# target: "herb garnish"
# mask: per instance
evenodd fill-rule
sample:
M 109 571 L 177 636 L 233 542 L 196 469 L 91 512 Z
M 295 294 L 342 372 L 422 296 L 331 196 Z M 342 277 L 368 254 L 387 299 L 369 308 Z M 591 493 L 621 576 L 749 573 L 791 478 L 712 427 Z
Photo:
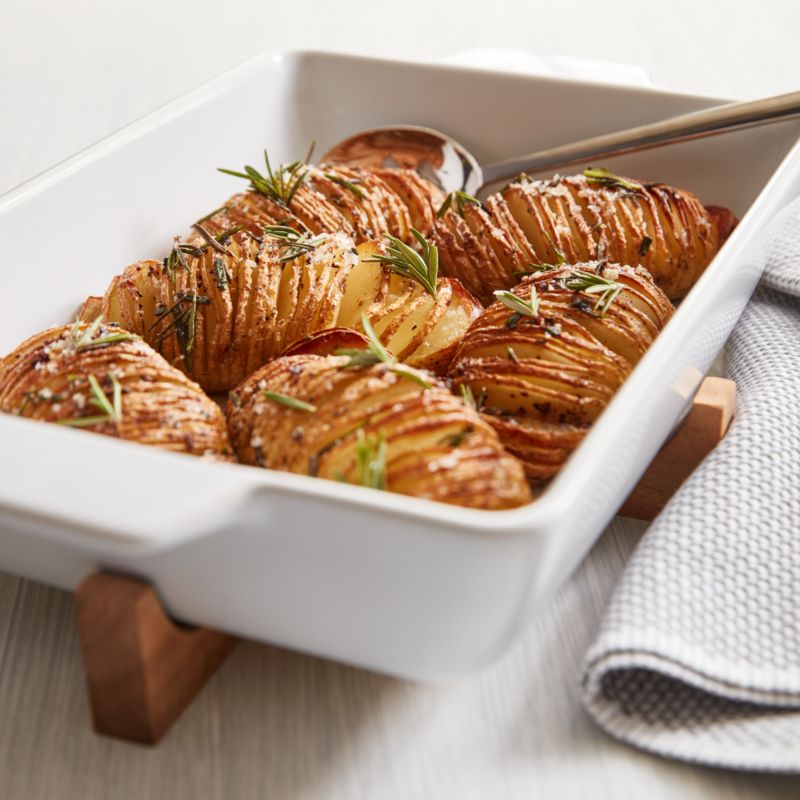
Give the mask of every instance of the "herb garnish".
M 327 239 L 326 234 L 311 238 L 309 233 L 302 233 L 288 225 L 270 225 L 263 228 L 265 235 L 281 240 L 280 248 L 287 249 L 280 258 L 280 263 L 285 263 L 313 251 Z
M 639 183 L 613 173 L 603 168 L 587 168 L 582 172 L 589 182 L 603 185 L 620 187 L 635 192 L 644 192 L 644 187 Z
M 155 310 L 156 320 L 151 327 L 151 331 L 171 316 L 170 322 L 158 331 L 157 346 L 160 348 L 167 333 L 174 328 L 178 345 L 182 355 L 187 372 L 191 373 L 193 369 L 193 362 L 192 357 L 195 341 L 196 319 L 197 305 L 210 304 L 210 298 L 198 295 L 196 291 L 190 292 L 177 292 L 173 295 L 175 302 L 170 306 L 158 304 Z
M 366 192 L 356 184 L 361 183 L 359 178 L 347 179 L 332 173 L 324 173 L 324 177 L 330 180 L 336 184 L 350 191 L 355 194 L 361 199 L 366 199 Z
M 550 234 L 544 231 L 544 235 L 550 247 L 553 251 L 556 258 L 555 264 L 558 266 L 565 264 L 567 262 L 567 258 L 562 250 L 558 248 Z
M 283 405 L 293 409 L 308 412 L 316 412 L 318 408 L 314 405 L 288 395 L 264 390 L 263 396 L 275 403 Z
M 89 325 L 81 331 L 82 321 L 78 320 L 71 326 L 66 338 L 66 349 L 73 353 L 83 352 L 123 341 L 132 341 L 141 340 L 140 336 L 118 329 L 111 333 L 101 334 L 100 330 L 103 320 L 102 314 Z
M 208 213 L 196 221 L 198 224 L 202 224 L 211 218 L 219 213 L 222 213 L 227 211 L 229 207 L 226 204 Z
M 521 363 L 519 357 L 515 351 L 512 346 L 508 345 L 506 349 L 507 349 L 507 354 L 509 358 L 513 363 L 517 364 Z
M 580 270 L 575 270 L 565 278 L 564 284 L 568 289 L 584 292 L 588 294 L 598 294 L 599 296 L 594 306 L 594 311 L 597 316 L 604 316 L 611 304 L 624 288 L 622 284 L 605 278 L 600 275 Z
M 266 168 L 266 174 L 259 173 L 254 167 L 246 165 L 243 172 L 221 168 L 217 168 L 220 172 L 249 180 L 252 189 L 288 208 L 296 193 L 304 183 L 310 171 L 306 162 L 310 161 L 314 145 L 312 144 L 305 161 L 295 161 L 287 165 L 281 164 L 274 171 L 271 166 L 267 151 L 263 150 Z
M 191 227 L 203 238 L 208 245 L 218 252 L 228 255 L 232 255 L 231 251 L 227 248 L 223 242 L 237 231 L 241 229 L 241 226 L 236 226 L 216 236 L 213 235 L 199 223 L 193 223 Z
M 641 243 L 640 247 L 639 252 L 640 257 L 644 257 L 649 250 L 652 243 L 652 238 L 648 236 L 644 236 Z
M 401 240 L 388 234 L 384 237 L 389 241 L 386 254 L 382 254 L 364 260 L 370 262 L 379 262 L 386 265 L 393 272 L 409 279 L 414 280 L 421 284 L 431 295 L 435 299 L 437 295 L 438 261 L 438 248 L 432 244 L 415 228 L 411 228 L 411 232 L 420 245 L 422 252 L 418 252 Z
M 76 427 L 85 427 L 108 422 L 119 423 L 122 418 L 122 404 L 121 400 L 122 388 L 114 373 L 109 372 L 107 376 L 112 386 L 112 397 L 111 402 L 94 375 L 89 375 L 88 379 L 91 395 L 89 402 L 103 413 L 97 415 L 58 420 L 58 424 Z
M 425 389 L 432 389 L 432 384 L 425 379 L 421 374 L 397 362 L 396 358 L 384 347 L 366 315 L 362 313 L 361 318 L 361 324 L 366 336 L 368 343 L 366 348 L 339 348 L 334 351 L 334 355 L 349 357 L 349 361 L 341 367 L 346 369 L 372 366 L 379 363 L 385 363 L 395 373 L 420 385 Z
M 455 207 L 456 212 L 463 217 L 465 207 L 470 204 L 475 204 L 480 205 L 480 201 L 472 195 L 460 190 L 455 190 L 448 193 L 446 197 L 436 214 L 437 218 L 442 218 L 451 207 Z
M 386 490 L 386 467 L 387 445 L 384 433 L 380 431 L 376 437 L 367 437 L 364 433 L 363 429 L 359 428 L 357 434 L 357 439 L 355 457 L 356 479 L 359 484 L 365 487 L 382 490 Z
M 461 384 L 459 388 L 462 400 L 469 406 L 470 406 L 477 411 L 480 411 L 485 402 L 487 392 L 486 387 L 482 387 L 481 391 L 476 400 L 471 387 L 467 384 Z
M 466 428 L 453 434 L 444 436 L 440 441 L 440 443 L 452 448 L 457 448 L 469 437 L 474 433 L 474 429 L 472 425 L 468 425 Z
M 174 237 L 173 242 L 173 247 L 167 257 L 163 259 L 163 263 L 164 269 L 170 281 L 175 283 L 175 275 L 178 267 L 188 270 L 189 266 L 186 256 L 199 257 L 203 255 L 203 248 L 189 243 L 181 242 L 180 237 Z
M 219 257 L 214 257 L 213 262 L 216 284 L 220 291 L 226 290 L 231 279 L 231 276 L 223 259 Z
M 506 321 L 506 327 L 515 328 L 522 317 L 529 317 L 536 318 L 539 314 L 539 300 L 535 285 L 530 284 L 531 291 L 530 300 L 526 301 L 509 291 L 505 290 L 498 290 L 494 292 L 495 298 L 508 308 L 514 312 Z

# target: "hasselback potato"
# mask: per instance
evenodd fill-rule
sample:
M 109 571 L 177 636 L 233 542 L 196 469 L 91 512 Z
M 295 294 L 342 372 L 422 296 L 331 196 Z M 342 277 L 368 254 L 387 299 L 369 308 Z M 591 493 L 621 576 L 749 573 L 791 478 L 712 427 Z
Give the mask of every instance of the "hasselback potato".
M 432 233 L 436 211 L 444 199 L 442 191 L 412 170 L 397 169 L 366 170 L 355 167 L 324 165 L 316 166 L 299 162 L 273 169 L 268 164 L 262 173 L 251 167 L 245 167 L 245 172 L 221 170 L 250 181 L 251 191 L 234 195 L 221 207 L 201 222 L 213 233 L 218 234 L 235 225 L 258 236 L 266 225 L 286 225 L 315 234 L 331 231 L 341 232 L 359 243 L 380 238 L 387 233 L 410 243 L 414 241 L 410 229 L 415 228 L 427 237 Z
M 444 273 L 459 278 L 466 288 L 485 303 L 495 290 L 511 288 L 518 280 L 518 274 L 532 265 L 564 261 L 574 264 L 600 258 L 628 265 L 644 265 L 653 276 L 659 287 L 670 297 L 677 300 L 685 295 L 712 259 L 735 225 L 735 218 L 726 208 L 704 207 L 692 193 L 660 183 L 643 184 L 602 170 L 586 170 L 583 175 L 542 180 L 518 179 L 482 204 L 466 200 L 450 207 L 437 222 L 435 238 L 440 248 Z
M 175 451 L 225 460 L 233 459 L 225 423 L 219 407 L 195 384 L 137 337 L 115 326 L 103 324 L 98 320 L 91 324 L 81 322 L 44 331 L 26 340 L 0 362 L 0 411 L 34 419 L 81 428 L 131 441 Z
M 504 451 L 494 431 L 478 414 L 430 374 L 392 363 L 367 363 L 352 365 L 354 355 L 310 355 L 282 356 L 259 369 L 230 395 L 228 410 L 229 430 L 239 459 L 244 463 L 347 482 L 474 508 L 501 509 L 528 503 L 532 496 L 521 463 Z
M 385 257 L 385 245 L 369 242 L 354 248 L 353 240 L 343 233 L 303 235 L 287 226 L 279 226 L 258 237 L 244 230 L 215 238 L 202 226 L 202 244 L 177 242 L 171 254 L 163 262 L 150 260 L 134 263 L 112 281 L 104 297 L 101 308 L 104 318 L 144 337 L 146 341 L 210 392 L 227 392 L 269 359 L 278 355 L 293 341 L 315 331 L 336 326 L 358 328 L 362 312 L 373 322 L 385 345 L 399 358 L 412 365 L 445 371 L 462 334 L 480 311 L 480 306 L 455 280 L 433 276 L 430 286 L 403 276 L 375 259 Z
M 456 391 L 465 386 L 478 401 L 484 418 L 493 426 L 509 451 L 524 461 L 529 478 L 541 480 L 553 477 L 673 313 L 672 305 L 645 269 L 595 262 L 547 269 L 528 276 L 511 292 L 498 292 L 498 300 L 484 310 L 463 338 L 449 371 Z

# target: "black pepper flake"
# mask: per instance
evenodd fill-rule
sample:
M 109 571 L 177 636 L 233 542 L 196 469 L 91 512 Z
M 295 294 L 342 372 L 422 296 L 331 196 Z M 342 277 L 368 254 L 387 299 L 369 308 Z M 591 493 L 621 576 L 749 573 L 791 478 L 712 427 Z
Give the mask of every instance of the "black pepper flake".
M 640 247 L 639 252 L 640 257 L 645 257 L 652 243 L 652 239 L 648 236 L 644 236 L 641 243 Z

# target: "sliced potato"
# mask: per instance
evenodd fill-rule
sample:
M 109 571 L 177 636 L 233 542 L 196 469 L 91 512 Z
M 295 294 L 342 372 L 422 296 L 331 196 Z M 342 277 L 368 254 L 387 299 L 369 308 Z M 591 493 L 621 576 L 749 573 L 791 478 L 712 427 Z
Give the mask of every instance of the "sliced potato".
M 728 210 L 712 206 L 705 208 L 692 193 L 662 184 L 641 184 L 616 176 L 603 183 L 580 175 L 535 181 L 524 178 L 513 183 L 481 205 L 468 203 L 458 213 L 451 208 L 436 228 L 445 273 L 460 279 L 468 290 L 485 303 L 490 301 L 493 290 L 512 288 L 518 281 L 519 272 L 535 264 L 579 263 L 602 257 L 631 266 L 644 265 L 668 296 L 678 300 L 688 292 L 735 226 L 736 220 Z
M 474 508 L 495 509 L 510 508 L 529 502 L 531 495 L 521 463 L 504 451 L 494 431 L 475 410 L 451 394 L 444 385 L 428 374 L 405 367 L 401 374 L 387 364 L 350 368 L 346 356 L 294 355 L 278 358 L 261 368 L 231 393 L 228 409 L 229 427 L 237 454 L 243 463 L 386 489 L 390 491 Z M 424 388 L 417 380 L 430 382 L 430 388 Z
M 595 420 L 672 314 L 672 306 L 644 268 L 633 268 L 598 262 L 546 269 L 527 277 L 512 292 L 529 310 L 518 314 L 514 298 L 491 304 L 472 325 L 457 350 L 450 372 L 455 390 L 466 386 L 480 403 L 484 418 L 492 424 L 507 448 L 525 462 L 528 477 L 539 481 L 553 476 Z
M 480 311 L 480 306 L 454 279 L 439 279 L 435 300 L 418 282 L 396 274 L 372 259 L 382 250 L 380 244 L 367 242 L 355 250 L 353 240 L 341 233 L 313 235 L 306 234 L 299 247 L 272 236 L 256 237 L 244 231 L 232 235 L 222 247 L 192 242 L 182 260 L 144 261 L 133 264 L 111 282 L 101 305 L 104 318 L 138 334 L 211 393 L 228 391 L 268 360 L 280 354 L 290 344 L 314 332 L 336 327 L 360 329 L 362 314 L 375 326 L 385 345 L 399 358 L 417 366 L 446 371 L 458 341 Z
M 0 362 L 0 411 L 47 422 L 58 423 L 165 449 L 222 460 L 233 460 L 223 415 L 219 407 L 194 383 L 141 340 L 116 326 L 78 322 L 74 324 L 43 331 L 24 342 Z

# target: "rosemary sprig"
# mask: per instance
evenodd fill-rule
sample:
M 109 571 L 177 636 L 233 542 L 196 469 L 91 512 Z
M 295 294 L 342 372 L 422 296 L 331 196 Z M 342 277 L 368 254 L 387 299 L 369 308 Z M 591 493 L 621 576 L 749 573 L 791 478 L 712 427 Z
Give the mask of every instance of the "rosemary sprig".
M 484 386 L 476 399 L 471 387 L 467 384 L 461 384 L 459 388 L 462 400 L 469 406 L 470 406 L 477 411 L 480 411 L 485 402 L 487 390 Z
M 167 333 L 174 329 L 178 345 L 182 355 L 187 372 L 191 373 L 193 369 L 193 361 L 192 356 L 195 342 L 196 320 L 197 306 L 210 303 L 210 298 L 198 295 L 195 290 L 191 292 L 178 292 L 174 294 L 175 301 L 171 306 L 157 305 L 155 310 L 156 320 L 151 327 L 151 330 L 161 325 L 157 338 L 157 346 L 160 348 Z M 163 324 L 166 320 L 170 320 L 167 324 Z
M 603 185 L 620 187 L 635 192 L 644 192 L 644 187 L 639 183 L 613 173 L 603 168 L 587 168 L 582 172 L 589 182 Z
M 110 401 L 95 375 L 89 375 L 88 379 L 91 395 L 89 402 L 103 413 L 96 415 L 79 417 L 68 419 L 58 420 L 58 424 L 74 427 L 85 427 L 108 422 L 119 423 L 122 418 L 122 386 L 114 374 L 110 371 L 107 376 L 112 386 L 112 397 Z
M 431 295 L 435 299 L 437 295 L 438 261 L 438 248 L 432 244 L 415 228 L 411 228 L 411 232 L 421 247 L 421 253 L 415 250 L 400 239 L 387 234 L 385 238 L 388 242 L 386 254 L 381 254 L 365 260 L 371 262 L 378 262 L 384 264 L 393 272 L 409 279 L 414 280 L 421 284 Z
M 281 240 L 280 248 L 286 248 L 280 259 L 280 263 L 286 263 L 302 255 L 312 252 L 327 239 L 326 235 L 321 235 L 313 238 L 306 232 L 302 233 L 288 225 L 270 225 L 264 227 L 264 235 Z
M 361 324 L 368 342 L 366 348 L 340 348 L 335 350 L 333 355 L 346 356 L 350 359 L 342 368 L 357 368 L 371 366 L 380 363 L 386 363 L 393 372 L 420 385 L 425 389 L 432 389 L 432 384 L 425 379 L 422 375 L 397 362 L 396 358 L 384 347 L 366 315 L 362 313 L 361 318 Z
M 317 412 L 317 407 L 312 404 L 285 394 L 264 390 L 262 396 L 273 402 L 297 410 L 308 412 Z
M 77 353 L 95 349 L 119 342 L 141 340 L 140 336 L 125 331 L 117 330 L 112 333 L 101 333 L 101 326 L 104 318 L 100 315 L 85 329 L 81 330 L 82 323 L 79 319 L 71 326 L 66 339 L 66 349 L 73 353 Z
M 205 222 L 214 216 L 220 213 L 226 212 L 230 208 L 226 205 L 221 206 L 208 213 L 202 217 L 200 219 L 196 220 L 197 224 L 201 224 Z
M 208 246 L 212 247 L 216 251 L 226 255 L 232 255 L 231 251 L 224 245 L 223 240 L 233 235 L 236 231 L 241 229 L 241 226 L 236 226 L 216 236 L 213 235 L 199 223 L 193 223 L 191 227 L 204 239 Z
M 601 317 L 605 315 L 611 304 L 624 288 L 622 284 L 605 278 L 600 275 L 580 270 L 575 270 L 565 278 L 564 285 L 570 290 L 599 295 L 594 307 L 594 313 Z
M 349 180 L 337 175 L 334 173 L 324 173 L 324 177 L 330 180 L 336 184 L 352 192 L 361 199 L 366 199 L 366 194 L 362 188 L 357 185 L 360 181 L 359 179 L 355 178 Z
M 509 358 L 513 363 L 518 364 L 520 363 L 520 359 L 516 352 L 512 346 L 508 345 L 506 349 L 507 350 L 507 354 Z
M 174 237 L 173 242 L 173 247 L 168 256 L 163 259 L 164 269 L 170 281 L 174 284 L 178 267 L 188 270 L 189 266 L 186 256 L 199 257 L 203 255 L 203 248 L 189 243 L 181 242 L 180 237 Z
M 219 257 L 215 257 L 213 260 L 213 264 L 215 275 L 215 281 L 217 286 L 220 291 L 226 290 L 231 279 L 231 276 L 223 259 Z
M 652 238 L 648 236 L 644 236 L 639 249 L 639 253 L 640 257 L 644 257 L 649 250 L 652 243 Z
M 242 230 L 242 225 L 234 225 L 218 234 L 214 235 L 214 239 L 224 247 L 234 235 Z
M 357 439 L 355 456 L 356 478 L 358 484 L 365 487 L 382 490 L 386 490 L 386 468 L 387 444 L 383 431 L 379 432 L 376 437 L 367 437 L 360 427 L 357 432 Z
M 550 234 L 546 232 L 543 233 L 556 258 L 555 265 L 559 266 L 567 263 L 567 259 L 563 251 L 558 248 Z
M 439 208 L 436 214 L 437 218 L 442 218 L 452 206 L 458 214 L 463 217 L 465 207 L 470 204 L 475 204 L 480 205 L 480 201 L 472 195 L 460 190 L 455 190 L 448 193 L 445 199 Z
M 511 328 L 515 328 L 517 324 L 522 317 L 529 317 L 536 318 L 539 314 L 539 299 L 535 285 L 530 286 L 531 292 L 530 299 L 527 301 L 511 292 L 506 290 L 498 290 L 494 292 L 495 298 L 508 308 L 514 312 L 506 321 L 506 325 Z
M 248 180 L 252 189 L 288 208 L 296 193 L 304 183 L 311 170 L 306 163 L 298 160 L 286 165 L 280 164 L 274 171 L 271 165 L 267 151 L 263 150 L 266 169 L 265 174 L 260 173 L 254 167 L 247 165 L 243 168 L 245 172 L 240 172 L 223 168 L 217 168 L 220 172 Z M 306 160 L 310 160 L 313 147 L 313 142 Z

